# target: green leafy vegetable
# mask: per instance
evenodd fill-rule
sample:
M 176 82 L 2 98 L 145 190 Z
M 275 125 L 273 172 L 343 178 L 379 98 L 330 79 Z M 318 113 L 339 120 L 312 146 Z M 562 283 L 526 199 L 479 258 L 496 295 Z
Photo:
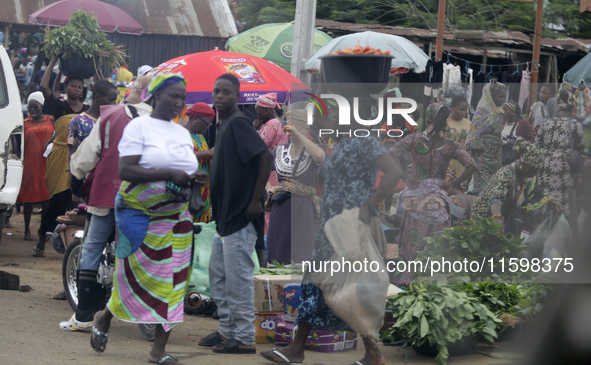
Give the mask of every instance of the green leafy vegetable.
M 495 325 L 501 322 L 487 307 L 465 291 L 449 286 L 443 286 L 419 284 L 411 284 L 407 291 L 387 299 L 392 308 L 392 316 L 397 319 L 396 324 L 382 334 L 385 336 L 389 336 L 393 339 L 406 339 L 406 346 L 420 346 L 426 343 L 437 347 L 439 353 L 435 359 L 441 364 L 445 365 L 449 356 L 447 346 L 468 336 L 476 335 L 492 343 L 497 336 Z
M 51 29 L 46 29 L 43 51 L 48 57 L 52 58 L 58 56 L 65 59 L 76 55 L 83 58 L 100 58 L 105 65 L 109 68 L 119 67 L 124 64 L 124 60 L 125 54 L 122 50 L 122 46 L 115 45 L 109 40 L 104 32 L 99 32 L 99 29 L 96 17 L 80 10 L 72 14 L 67 25 L 63 27 Z

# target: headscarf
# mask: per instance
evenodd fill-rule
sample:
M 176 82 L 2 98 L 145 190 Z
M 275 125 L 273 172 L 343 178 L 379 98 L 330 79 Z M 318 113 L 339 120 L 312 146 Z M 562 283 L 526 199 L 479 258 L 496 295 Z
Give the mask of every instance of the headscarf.
M 193 116 L 197 116 L 213 118 L 215 117 L 215 113 L 213 109 L 207 104 L 202 102 L 198 102 L 190 107 L 185 113 L 185 115 L 190 117 Z
M 272 93 L 267 93 L 267 94 L 259 96 L 259 97 L 256 104 L 261 107 L 269 108 L 273 108 L 278 107 L 280 110 L 281 108 L 280 104 L 276 101 L 276 95 L 278 94 Z
M 187 82 L 181 73 L 174 73 L 170 74 L 161 74 L 153 78 L 145 91 L 144 89 L 145 95 L 142 95 L 142 101 L 146 102 L 148 100 L 157 92 L 173 84 L 180 83 L 186 86 Z
M 144 66 L 139 67 L 137 71 L 138 78 L 140 76 L 146 75 L 145 74 L 153 69 L 151 66 L 147 65 L 142 65 Z
M 470 148 L 469 143 L 477 138 L 485 131 L 489 128 L 496 118 L 502 118 L 502 109 L 497 107 L 494 102 L 493 93 L 500 91 L 506 91 L 507 88 L 504 84 L 495 82 L 487 83 L 483 88 L 483 93 L 476 110 L 466 141 L 466 147 Z
M 44 97 L 42 92 L 41 91 L 37 91 L 30 94 L 27 100 L 27 104 L 28 103 L 32 100 L 34 100 L 38 102 L 42 105 L 44 105 L 45 98 Z
M 286 117 L 289 124 L 302 126 L 309 129 L 309 125 L 307 123 L 307 112 L 304 110 L 294 110 L 286 113 Z
M 519 137 L 516 141 L 514 148 L 514 151 L 518 153 L 520 157 L 520 161 L 525 164 L 531 167 L 536 169 L 540 169 L 543 165 L 544 155 L 540 147 L 525 140 Z
M 562 90 L 568 93 L 568 98 L 566 102 L 564 101 L 559 97 L 558 97 L 556 105 L 557 107 L 557 111 L 560 112 L 573 112 L 577 104 L 573 95 L 573 94 L 565 90 Z
M 503 106 L 507 106 L 518 118 L 520 118 L 521 112 L 521 110 L 519 106 L 515 101 L 511 100 L 509 100 L 503 104 Z
M 424 132 L 423 131 L 423 136 L 428 140 L 437 132 L 434 128 L 434 126 L 433 122 L 443 107 L 449 108 L 443 103 L 433 103 L 428 106 L 429 113 L 429 118 L 428 120 L 430 125 L 429 125 L 428 129 Z

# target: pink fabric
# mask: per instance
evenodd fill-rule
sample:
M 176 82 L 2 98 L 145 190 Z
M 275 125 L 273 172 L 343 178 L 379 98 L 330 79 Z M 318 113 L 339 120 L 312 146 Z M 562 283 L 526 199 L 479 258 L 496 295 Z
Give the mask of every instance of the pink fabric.
M 288 139 L 287 135 L 283 130 L 283 126 L 281 122 L 277 117 L 268 121 L 262 126 L 258 132 L 261 137 L 270 150 L 273 151 L 278 144 L 288 143 Z

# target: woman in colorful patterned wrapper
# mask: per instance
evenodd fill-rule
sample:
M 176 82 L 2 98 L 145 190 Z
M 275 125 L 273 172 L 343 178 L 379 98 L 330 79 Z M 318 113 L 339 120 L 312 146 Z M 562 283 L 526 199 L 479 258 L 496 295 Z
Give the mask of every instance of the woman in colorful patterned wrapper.
M 209 173 L 210 160 L 213 158 L 214 148 L 209 149 L 206 141 L 203 135 L 207 132 L 212 123 L 215 116 L 214 110 L 208 105 L 202 102 L 199 102 L 190 107 L 185 113 L 189 120 L 183 124 L 191 134 L 194 146 L 194 152 L 199 162 L 199 170 Z M 201 190 L 202 198 L 204 202 L 204 209 L 195 218 L 195 222 L 209 223 L 211 216 L 209 190 L 209 182 Z
M 400 195 L 401 203 L 405 211 L 401 226 L 399 255 L 406 261 L 414 260 L 418 251 L 422 250 L 424 246 L 424 237 L 450 226 L 451 222 L 450 203 L 448 194 L 458 188 L 462 182 L 470 178 L 478 168 L 477 164 L 473 162 L 469 154 L 457 143 L 444 137 L 448 132 L 447 120 L 451 112 L 450 108 L 440 103 L 434 103 L 429 106 L 432 124 L 425 132 L 412 134 L 399 141 L 390 150 L 390 154 L 399 162 L 406 152 L 411 154 L 412 162 L 412 171 L 410 176 L 404 171 L 403 179 L 407 186 Z M 458 161 L 466 168 L 459 177 L 448 183 L 444 183 L 451 158 Z M 412 280 L 412 274 L 408 270 L 397 276 L 395 284 L 399 286 L 408 286 Z
M 544 165 L 544 152 L 537 146 L 518 137 L 514 149 L 520 156 L 518 160 L 501 168 L 491 179 L 475 200 L 471 208 L 470 219 L 476 221 L 481 218 L 494 217 L 496 223 L 503 223 L 508 216 L 513 205 L 519 206 L 527 213 L 533 213 L 547 204 L 551 209 L 562 212 L 564 208 L 556 198 L 545 196 L 541 190 L 536 185 L 536 180 L 531 178 L 536 176 L 538 172 Z
M 106 308 L 95 315 L 90 341 L 95 352 L 105 352 L 110 324 L 113 316 L 125 322 L 156 324 L 155 339 L 148 357 L 150 363 L 173 365 L 180 363 L 177 359 L 166 353 L 165 348 L 170 332 L 174 325 L 183 321 L 183 305 L 191 259 L 193 232 L 193 218 L 188 209 L 188 199 L 177 192 L 179 187 L 184 187 L 191 183 L 205 184 L 208 175 L 198 170 L 198 164 L 190 134 L 185 128 L 170 121 L 185 107 L 186 81 L 181 74 L 158 75 L 150 82 L 146 99 L 153 98 L 153 112 L 134 119 L 126 126 L 118 147 L 120 153 L 119 172 L 122 183 L 116 199 L 117 241 L 116 254 L 117 258 L 112 293 Z
M 502 132 L 504 125 L 504 115 L 502 106 L 506 99 L 507 91 L 507 87 L 503 84 L 495 82 L 484 85 L 482 97 L 478 104 L 470 129 L 465 146 L 466 150 L 470 152 L 474 161 L 478 164 L 479 170 L 474 174 L 473 181 L 473 186 L 468 190 L 476 195 L 480 192 L 489 181 L 492 176 L 502 165 Z
M 544 191 L 545 195 L 556 198 L 569 210 L 569 190 L 575 186 L 575 178 L 569 162 L 571 153 L 571 143 L 574 150 L 580 153 L 584 152 L 584 138 L 582 124 L 575 118 L 577 103 L 573 95 L 567 91 L 561 91 L 557 100 L 557 115 L 553 119 L 546 122 L 541 126 L 536 137 L 536 142 L 544 151 L 545 162 L 539 173 L 539 182 Z

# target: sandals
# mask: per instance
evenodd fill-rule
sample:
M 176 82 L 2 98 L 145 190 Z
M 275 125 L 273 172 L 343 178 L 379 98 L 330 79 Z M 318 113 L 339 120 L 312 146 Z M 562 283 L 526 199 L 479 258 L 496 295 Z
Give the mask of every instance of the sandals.
M 36 247 L 34 247 L 33 252 L 33 256 L 36 257 L 45 257 L 45 251 L 43 250 L 41 250 Z
M 220 338 L 219 332 L 216 331 L 208 335 L 202 339 L 203 340 L 198 343 L 199 346 L 208 347 L 213 347 L 220 344 L 224 342 L 225 341 Z
M 183 365 L 182 363 L 177 360 L 174 356 L 168 354 L 164 354 L 158 361 L 154 361 L 149 359 L 149 363 L 159 364 L 166 365 Z
M 66 331 L 70 332 L 71 331 L 81 331 L 88 330 L 91 328 L 92 324 L 91 322 L 82 322 L 75 319 L 76 314 L 73 314 L 71 318 L 67 321 L 59 323 L 59 328 Z
M 25 235 L 23 239 L 26 241 L 33 241 L 35 240 L 32 235 L 33 234 L 29 233 Z
M 97 330 L 93 324 L 92 329 L 92 331 L 90 339 L 90 343 L 93 350 L 98 353 L 102 353 L 105 351 L 107 342 L 108 342 L 108 333 L 104 333 Z M 98 346 L 96 345 L 95 344 L 94 339 L 98 339 Z M 100 348 L 103 347 L 102 349 Z
M 273 363 L 292 364 L 301 364 L 301 362 L 294 362 L 290 361 L 287 357 L 278 351 L 277 348 L 273 348 L 271 351 L 272 354 L 284 361 L 280 362 L 269 356 L 264 353 L 266 352 L 261 353 L 260 355 L 267 360 L 273 362 Z
M 223 347 L 218 349 L 214 348 L 213 351 L 214 353 L 235 354 L 256 354 L 256 348 L 240 348 L 240 344 L 237 340 L 232 338 L 225 341 L 220 344 Z

